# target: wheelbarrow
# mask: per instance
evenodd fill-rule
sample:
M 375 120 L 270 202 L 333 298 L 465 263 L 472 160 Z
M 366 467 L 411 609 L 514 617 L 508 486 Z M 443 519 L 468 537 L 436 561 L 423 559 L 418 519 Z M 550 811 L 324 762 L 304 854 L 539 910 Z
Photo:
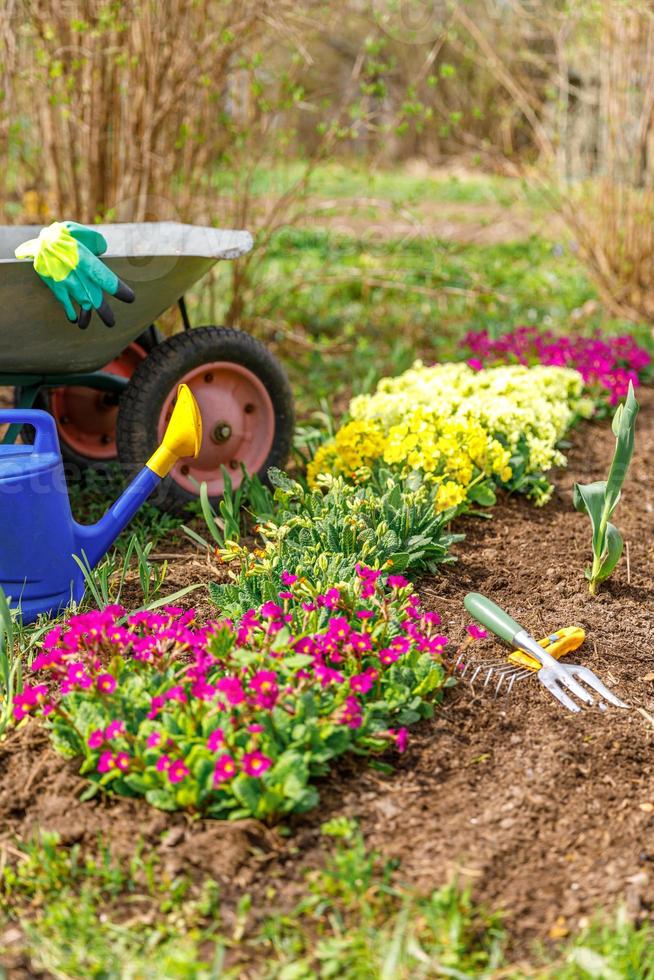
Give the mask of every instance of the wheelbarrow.
M 220 260 L 235 259 L 249 251 L 253 242 L 248 232 L 164 222 L 97 225 L 109 245 L 102 259 L 136 294 L 131 305 L 114 304 L 116 324 L 110 330 L 95 317 L 84 332 L 68 321 L 57 301 L 30 265 L 13 257 L 16 246 L 38 234 L 40 226 L 0 226 L 0 385 L 14 386 L 16 408 L 42 408 L 53 414 L 69 476 L 86 467 L 100 468 L 116 460 L 129 478 L 160 443 L 169 421 L 180 382 L 189 386 L 201 410 L 204 434 L 198 458 L 175 465 L 157 502 L 173 512 L 197 497 L 202 481 L 215 501 L 223 494 L 225 470 L 236 487 L 244 471 L 264 477 L 270 466 L 283 466 L 290 450 L 294 421 L 293 398 L 282 364 L 258 341 L 241 331 L 215 326 L 191 327 L 183 294 Z M 158 317 L 177 304 L 185 330 L 165 340 L 154 324 Z M 2 442 L 15 442 L 20 427 L 11 425 Z M 24 441 L 32 437 L 31 430 L 22 431 Z

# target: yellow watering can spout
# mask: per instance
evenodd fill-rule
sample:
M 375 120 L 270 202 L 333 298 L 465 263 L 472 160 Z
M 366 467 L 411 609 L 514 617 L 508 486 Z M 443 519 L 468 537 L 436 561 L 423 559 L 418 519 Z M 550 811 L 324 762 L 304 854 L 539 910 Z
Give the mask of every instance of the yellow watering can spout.
M 179 459 L 198 456 L 202 438 L 202 420 L 197 403 L 189 387 L 184 384 L 179 384 L 176 402 L 161 444 L 146 464 L 148 468 L 162 478 L 166 476 Z

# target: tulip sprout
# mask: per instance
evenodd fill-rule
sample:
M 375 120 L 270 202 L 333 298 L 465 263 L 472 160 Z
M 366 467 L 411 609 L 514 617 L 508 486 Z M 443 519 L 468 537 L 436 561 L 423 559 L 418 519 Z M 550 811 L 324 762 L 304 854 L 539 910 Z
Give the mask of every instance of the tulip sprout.
M 584 573 L 589 581 L 589 592 L 594 595 L 599 584 L 611 575 L 621 556 L 624 542 L 621 534 L 609 520 L 619 503 L 622 488 L 634 450 L 635 424 L 639 408 L 634 393 L 633 386 L 630 382 L 626 402 L 619 406 L 613 419 L 612 428 L 616 441 L 615 451 L 607 480 L 584 485 L 575 484 L 573 501 L 576 509 L 587 513 L 591 521 L 593 533 L 592 541 L 593 563 Z

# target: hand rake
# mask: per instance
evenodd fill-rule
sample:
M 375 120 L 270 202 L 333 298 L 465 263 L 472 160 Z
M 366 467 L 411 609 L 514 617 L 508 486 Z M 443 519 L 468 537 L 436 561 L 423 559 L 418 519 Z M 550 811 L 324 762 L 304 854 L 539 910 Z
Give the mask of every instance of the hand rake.
M 526 630 L 495 603 L 478 593 L 469 593 L 464 600 L 464 604 L 469 613 L 480 623 L 506 642 L 528 653 L 542 665 L 537 675 L 540 682 L 568 711 L 579 712 L 580 706 L 569 696 L 572 694 L 585 704 L 590 705 L 595 703 L 594 697 L 580 682 L 586 685 L 598 694 L 603 701 L 614 706 L 624 708 L 629 707 L 612 693 L 589 668 L 576 664 L 561 664 L 544 649 Z

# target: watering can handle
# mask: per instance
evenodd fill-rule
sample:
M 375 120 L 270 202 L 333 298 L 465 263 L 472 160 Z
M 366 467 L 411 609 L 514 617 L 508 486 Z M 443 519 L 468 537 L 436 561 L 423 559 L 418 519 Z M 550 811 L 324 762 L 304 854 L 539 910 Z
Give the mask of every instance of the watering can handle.
M 55 421 L 52 415 L 45 411 L 34 409 L 8 409 L 0 411 L 0 424 L 8 424 L 29 425 L 33 427 L 35 431 L 34 449 L 35 453 L 60 453 L 58 436 Z

